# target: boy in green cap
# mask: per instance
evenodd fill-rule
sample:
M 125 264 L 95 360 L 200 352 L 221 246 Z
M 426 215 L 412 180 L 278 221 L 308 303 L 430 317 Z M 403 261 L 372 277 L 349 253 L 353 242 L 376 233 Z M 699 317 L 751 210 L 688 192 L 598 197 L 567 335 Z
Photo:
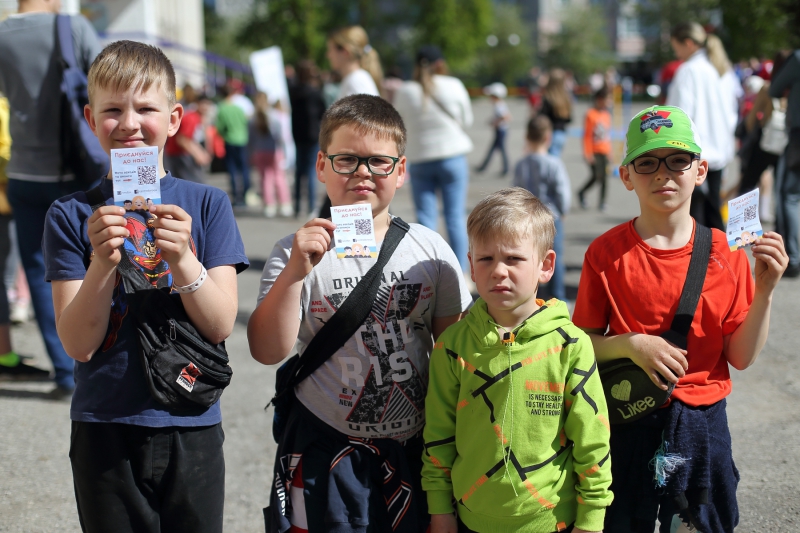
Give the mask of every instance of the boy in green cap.
M 748 258 L 744 251 L 730 252 L 724 232 L 713 230 L 711 252 L 701 296 L 687 339 L 686 351 L 658 336 L 669 329 L 679 301 L 694 243 L 696 223 L 689 213 L 692 191 L 704 181 L 708 171 L 691 119 L 678 107 L 655 106 L 639 113 L 631 120 L 626 137 L 626 154 L 619 171 L 624 186 L 637 195 L 642 215 L 603 234 L 591 244 L 585 255 L 573 322 L 591 336 L 598 363 L 629 357 L 662 389 L 668 389 L 664 381 L 676 384 L 668 405 L 633 423 L 611 426 L 612 486 L 615 498 L 606 515 L 605 532 L 653 532 L 658 517 L 662 533 L 670 532 L 673 521 L 689 522 L 702 533 L 731 532 L 738 522 L 736 488 L 739 476 L 732 459 L 730 434 L 725 411 L 725 399 L 732 389 L 728 364 L 741 371 L 754 363 L 767 339 L 772 294 L 789 262 L 781 236 L 769 231 L 751 248 L 755 262 L 755 280 L 751 274 Z M 670 468 L 654 479 L 654 459 L 658 452 L 669 459 Z

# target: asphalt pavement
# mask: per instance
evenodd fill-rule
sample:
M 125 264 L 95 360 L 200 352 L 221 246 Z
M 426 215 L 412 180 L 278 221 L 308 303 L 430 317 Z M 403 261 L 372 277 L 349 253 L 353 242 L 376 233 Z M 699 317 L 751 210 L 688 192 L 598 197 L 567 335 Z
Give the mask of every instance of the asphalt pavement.
M 800 321 L 800 279 L 782 280 L 774 295 L 769 341 L 755 365 L 742 373 L 732 369 L 734 388 L 728 400 L 728 414 L 733 440 L 734 459 L 741 474 L 738 497 L 741 518 L 737 533 L 769 531 L 791 532 L 800 530 L 800 505 L 795 495 L 795 481 L 800 472 L 800 372 L 797 367 Z M 236 213 L 251 267 L 239 276 L 239 313 L 234 331 L 227 344 L 235 377 L 222 400 L 226 463 L 225 530 L 232 532 L 263 532 L 262 508 L 268 501 L 275 446 L 271 434 L 271 410 L 263 410 L 274 390 L 274 367 L 265 367 L 250 358 L 246 336 L 246 322 L 255 305 L 261 270 L 276 240 L 300 228 L 306 218 L 268 219 L 255 207 Z M 48 401 L 45 395 L 53 386 L 45 383 L 1 383 L 0 388 L 0 532 L 80 532 L 74 499 L 68 454 L 70 433 L 69 403 Z M 607 212 L 597 211 L 596 189 L 586 196 L 591 209 L 581 210 L 576 204 L 565 220 L 565 256 L 569 299 L 575 299 L 584 250 L 595 237 L 639 214 L 635 193 L 626 191 L 617 177 L 609 176 Z M 491 143 L 490 108 L 485 98 L 474 102 L 475 124 L 468 130 L 476 146 L 469 158 L 472 171 L 467 210 L 487 194 L 509 185 L 511 177 L 499 177 L 499 155 L 482 175 L 474 171 Z M 581 118 L 587 106 L 579 104 L 563 156 L 575 192 L 588 177 L 588 169 L 582 159 L 579 134 Z M 32 322 L 11 329 L 16 351 L 33 356 L 33 364 L 50 368 L 37 328 Z M 523 100 L 509 102 L 514 119 L 507 139 L 511 165 L 522 156 L 528 108 Z M 409 185 L 399 190 L 390 210 L 408 221 L 415 221 Z M 210 183 L 228 189 L 224 175 L 213 175 Z M 613 123 L 621 131 L 628 122 L 620 111 Z M 621 161 L 622 144 L 617 142 L 612 160 Z M 725 184 L 730 185 L 736 172 L 733 167 Z M 447 237 L 442 222 L 439 230 Z

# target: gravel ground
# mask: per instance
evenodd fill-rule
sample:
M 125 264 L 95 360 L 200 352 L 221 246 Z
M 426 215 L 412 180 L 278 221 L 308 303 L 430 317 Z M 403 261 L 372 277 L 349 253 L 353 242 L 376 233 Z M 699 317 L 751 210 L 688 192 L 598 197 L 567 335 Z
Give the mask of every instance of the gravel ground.
M 800 376 L 797 368 L 800 280 L 784 280 L 774 296 L 770 338 L 758 362 L 745 372 L 733 371 L 734 391 L 728 401 L 728 414 L 733 438 L 734 456 L 742 477 L 739 492 L 741 521 L 736 533 L 800 531 L 800 505 L 793 493 L 793 480 L 800 472 L 796 458 L 800 453 Z M 261 366 L 250 358 L 246 338 L 246 321 L 255 304 L 260 271 L 276 239 L 295 231 L 301 222 L 293 219 L 265 220 L 256 209 L 236 214 L 252 267 L 239 276 L 239 320 L 227 345 L 236 374 L 222 401 L 225 434 L 226 482 L 225 530 L 238 533 L 264 531 L 261 510 L 267 503 L 275 446 L 270 433 L 271 413 L 263 410 L 274 389 L 274 368 Z M 45 400 L 51 384 L 0 383 L 0 532 L 79 532 L 69 464 L 69 404 Z M 610 177 L 607 214 L 576 209 L 565 221 L 568 295 L 574 298 L 584 251 L 594 237 L 639 213 L 634 194 L 626 192 L 619 181 Z M 20 353 L 33 355 L 35 364 L 49 366 L 36 326 L 31 323 L 13 328 L 14 345 Z M 485 101 L 475 102 L 476 123 L 469 131 L 477 146 L 469 159 L 473 167 L 481 162 L 492 135 L 487 123 L 490 109 Z M 468 209 L 487 193 L 507 185 L 511 180 L 497 177 L 500 162 L 496 159 L 486 174 L 472 176 Z M 578 136 L 571 135 L 563 156 L 572 180 L 573 190 L 578 190 L 588 173 L 582 161 Z M 522 154 L 526 104 L 514 101 L 509 103 L 514 117 L 508 143 L 512 163 Z M 392 211 L 408 221 L 414 220 L 409 187 L 402 188 L 396 196 Z M 225 176 L 214 175 L 211 182 L 226 188 Z M 580 118 L 586 106 L 578 106 L 575 117 Z M 588 203 L 595 205 L 591 192 Z

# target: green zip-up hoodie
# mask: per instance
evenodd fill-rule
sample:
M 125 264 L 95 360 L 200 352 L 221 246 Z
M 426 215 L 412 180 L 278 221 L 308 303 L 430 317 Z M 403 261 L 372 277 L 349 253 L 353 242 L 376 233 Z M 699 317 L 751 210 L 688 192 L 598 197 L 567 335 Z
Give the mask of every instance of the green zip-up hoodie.
M 518 532 L 547 533 L 561 530 L 572 524 L 589 532 L 602 530 L 606 508 L 612 501 L 607 409 L 590 339 L 570 321 L 566 304 L 556 299 L 547 302 L 514 331 L 513 341 L 504 344 L 482 298 L 478 300 L 464 319 L 448 328 L 436 342 L 430 361 L 430 378 L 426 401 L 425 451 L 423 455 L 423 488 L 427 493 L 430 514 L 452 513 L 452 497 L 456 498 L 458 515 L 468 528 L 481 532 Z

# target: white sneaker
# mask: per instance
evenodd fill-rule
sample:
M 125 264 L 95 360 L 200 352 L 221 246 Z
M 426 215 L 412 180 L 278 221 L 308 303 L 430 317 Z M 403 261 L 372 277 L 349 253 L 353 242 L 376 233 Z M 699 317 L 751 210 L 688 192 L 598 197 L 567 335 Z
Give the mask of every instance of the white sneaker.
M 261 198 L 258 193 L 251 189 L 246 192 L 244 200 L 246 206 L 251 207 L 257 207 L 262 204 Z
M 264 207 L 264 214 L 266 218 L 273 218 L 276 216 L 277 212 L 277 207 L 274 205 L 268 205 Z
M 280 216 L 283 217 L 293 217 L 294 215 L 294 209 L 292 205 L 287 203 L 288 204 L 282 204 L 280 207 Z
M 31 307 L 29 303 L 23 304 L 12 304 L 10 314 L 10 322 L 14 324 L 20 324 L 28 322 L 32 317 L 32 312 Z

